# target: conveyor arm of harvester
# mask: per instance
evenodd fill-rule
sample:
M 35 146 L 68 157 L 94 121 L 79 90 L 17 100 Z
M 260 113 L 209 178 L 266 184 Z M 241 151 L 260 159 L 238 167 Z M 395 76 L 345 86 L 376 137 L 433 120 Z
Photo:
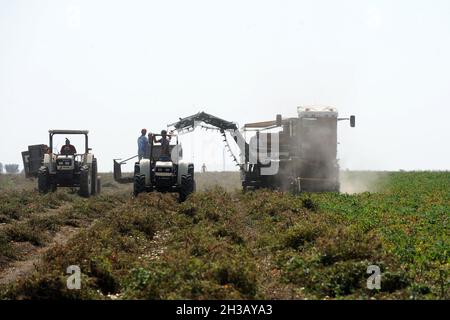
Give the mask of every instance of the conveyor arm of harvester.
M 239 130 L 236 124 L 232 122 L 227 121 L 206 113 L 204 112 L 200 112 L 196 114 L 188 117 L 178 119 L 180 120 L 168 126 L 174 126 L 178 130 L 185 130 L 194 129 L 197 122 L 203 122 L 218 128 L 222 130 Z
M 222 119 L 204 112 L 199 112 L 199 113 L 185 118 L 181 118 L 176 122 L 168 125 L 169 127 L 173 126 L 178 131 L 182 131 L 184 130 L 191 131 L 195 129 L 196 125 L 202 122 L 212 126 L 218 128 L 224 137 L 224 142 L 227 144 L 225 133 L 225 130 L 229 132 L 239 147 L 241 152 L 241 155 L 245 155 L 245 161 L 248 162 L 249 145 L 245 140 L 235 123 L 228 121 Z M 233 156 L 233 157 L 237 163 L 237 158 Z

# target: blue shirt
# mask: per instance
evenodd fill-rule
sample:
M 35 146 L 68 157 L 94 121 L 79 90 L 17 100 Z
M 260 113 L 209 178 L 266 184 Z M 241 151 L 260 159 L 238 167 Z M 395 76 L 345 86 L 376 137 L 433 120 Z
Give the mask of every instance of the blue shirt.
M 148 138 L 144 135 L 139 137 L 137 143 L 138 141 L 138 155 L 139 157 L 143 157 L 146 156 L 148 148 Z

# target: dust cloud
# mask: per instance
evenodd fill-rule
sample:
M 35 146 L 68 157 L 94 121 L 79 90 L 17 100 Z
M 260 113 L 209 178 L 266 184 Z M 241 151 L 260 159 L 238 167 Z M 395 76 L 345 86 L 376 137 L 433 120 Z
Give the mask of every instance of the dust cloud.
M 376 192 L 381 190 L 384 179 L 387 177 L 388 173 L 386 172 L 364 171 L 340 171 L 340 192 L 350 194 L 366 192 Z

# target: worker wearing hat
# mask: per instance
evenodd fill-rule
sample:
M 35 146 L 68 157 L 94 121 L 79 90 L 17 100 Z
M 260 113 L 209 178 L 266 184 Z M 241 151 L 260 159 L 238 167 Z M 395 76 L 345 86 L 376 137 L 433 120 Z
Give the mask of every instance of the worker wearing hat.
M 75 155 L 77 152 L 75 147 L 71 144 L 69 139 L 67 138 L 66 137 L 65 143 L 66 144 L 62 146 L 60 153 L 63 155 Z
M 166 130 L 162 130 L 161 133 L 161 138 L 158 140 L 157 141 L 155 135 L 153 135 L 153 141 L 156 143 L 160 143 L 161 145 L 161 158 L 168 159 L 166 160 L 170 159 L 170 148 L 169 146 L 171 138 L 172 131 L 169 132 L 169 137 Z
M 149 143 L 148 139 L 146 136 L 147 131 L 146 129 L 142 129 L 141 131 L 141 135 L 138 139 L 138 156 L 139 160 L 140 160 L 146 156 L 148 151 Z

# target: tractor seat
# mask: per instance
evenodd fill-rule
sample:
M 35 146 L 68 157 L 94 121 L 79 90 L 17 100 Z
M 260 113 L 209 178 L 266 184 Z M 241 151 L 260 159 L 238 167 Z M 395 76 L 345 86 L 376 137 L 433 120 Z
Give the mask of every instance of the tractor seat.
M 170 161 L 171 157 L 166 155 L 162 155 L 161 152 L 162 147 L 159 145 L 153 145 L 151 152 L 151 159 L 155 161 L 155 160 L 164 161 Z M 170 145 L 169 148 L 169 149 L 170 154 L 175 146 L 174 145 Z

